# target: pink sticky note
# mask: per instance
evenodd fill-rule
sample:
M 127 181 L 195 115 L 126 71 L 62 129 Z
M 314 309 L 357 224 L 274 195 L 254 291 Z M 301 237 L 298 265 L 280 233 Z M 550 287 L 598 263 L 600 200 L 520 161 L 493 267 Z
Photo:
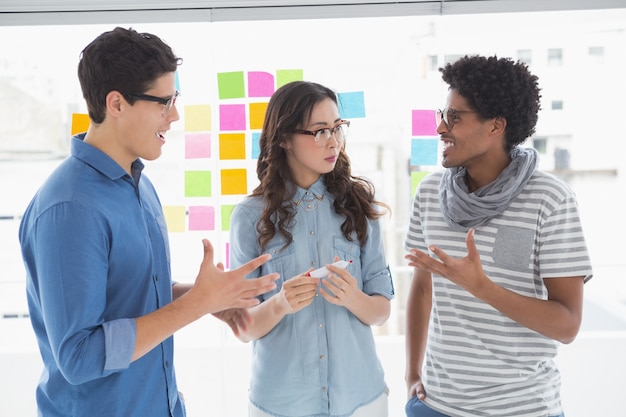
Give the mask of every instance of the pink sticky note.
M 203 230 L 215 230 L 215 208 L 211 206 L 190 206 L 188 210 L 189 216 L 189 230 L 196 230 L 194 231 Z
M 274 90 L 274 79 L 273 75 L 265 72 L 248 72 L 248 97 L 269 97 L 273 94 Z
M 435 114 L 434 110 L 412 110 L 412 136 L 433 136 L 437 135 L 436 129 L 437 129 L 435 118 Z
M 185 158 L 189 159 L 200 158 L 211 158 L 211 137 L 210 133 L 186 133 L 185 136 Z
M 219 106 L 220 130 L 225 131 L 239 131 L 246 130 L 246 109 L 245 104 L 226 104 Z
M 225 268 L 228 269 L 230 268 L 230 246 L 229 242 L 226 242 L 225 245 Z

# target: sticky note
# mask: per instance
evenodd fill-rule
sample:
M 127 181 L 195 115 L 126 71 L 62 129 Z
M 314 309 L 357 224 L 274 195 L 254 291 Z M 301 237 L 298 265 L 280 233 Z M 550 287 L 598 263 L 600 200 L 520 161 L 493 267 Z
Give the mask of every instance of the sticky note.
M 435 118 L 435 110 L 412 110 L 412 136 L 433 136 L 437 135 L 436 129 L 437 129 Z
M 239 159 L 245 159 L 245 133 L 221 133 L 219 136 L 219 156 L 220 160 Z
M 258 159 L 260 154 L 260 132 L 252 132 L 251 137 L 251 158 L 254 159 Z
M 221 186 L 222 194 L 226 195 L 247 194 L 247 173 L 246 169 L 224 169 L 220 171 L 221 179 Z
M 227 242 L 225 244 L 225 268 L 228 269 L 230 268 L 230 244 L 231 243 Z
M 219 99 L 245 98 L 245 91 L 244 74 L 242 70 L 237 72 L 226 72 L 217 74 L 218 82 L 218 93 Z
M 208 131 L 212 130 L 211 108 L 210 105 L 188 105 L 184 107 L 184 132 L 195 132 Z
M 249 120 L 250 129 L 262 129 L 263 124 L 268 104 L 267 102 L 263 102 L 259 103 L 250 103 L 249 108 L 250 122 Z
M 419 184 L 429 173 L 430 172 L 422 171 L 418 171 L 414 172 L 411 172 L 411 195 L 414 196 L 417 190 L 417 188 Z
M 185 171 L 185 197 L 210 197 L 212 193 L 211 182 L 211 171 Z
M 274 90 L 274 76 L 266 72 L 258 72 L 252 71 L 248 73 L 248 97 L 269 97 L 273 94 Z
M 72 116 L 71 131 L 71 135 L 75 135 L 79 133 L 85 132 L 89 129 L 90 121 L 88 114 L 83 114 L 73 113 Z
M 215 230 L 215 208 L 211 206 L 189 206 L 189 231 L 208 230 Z
M 185 232 L 186 216 L 186 206 L 163 206 L 163 211 L 165 218 L 167 226 L 168 232 Z
M 220 120 L 220 130 L 225 131 L 233 131 L 237 130 L 241 131 L 246 130 L 246 113 L 245 104 L 228 104 L 219 106 Z
M 211 158 L 211 133 L 185 133 L 185 158 L 189 159 L 204 158 Z
M 230 229 L 230 225 L 231 215 L 235 205 L 223 205 L 220 207 L 221 217 L 221 223 L 222 231 L 229 231 Z
M 411 141 L 411 148 L 410 165 L 414 166 L 425 165 L 437 165 L 437 153 L 439 140 L 436 138 L 413 138 Z
M 354 118 L 365 117 L 364 92 L 345 92 L 338 94 L 338 103 L 339 113 L 343 119 L 347 119 Z
M 303 69 L 285 69 L 281 70 L 276 70 L 276 89 L 290 82 L 295 81 L 299 81 L 303 80 Z

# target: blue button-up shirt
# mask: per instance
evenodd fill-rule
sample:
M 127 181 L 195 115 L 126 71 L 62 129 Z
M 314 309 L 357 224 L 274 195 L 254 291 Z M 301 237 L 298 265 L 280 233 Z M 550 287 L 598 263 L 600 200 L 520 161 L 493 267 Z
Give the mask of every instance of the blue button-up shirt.
M 107 155 L 83 141 L 84 135 L 72 138 L 71 156 L 61 163 L 38 192 L 26 210 L 19 231 L 19 235 L 27 276 L 27 294 L 30 316 L 45 367 L 37 389 L 37 402 L 40 415 L 48 417 L 89 416 L 184 416 L 184 408 L 178 394 L 173 367 L 173 342 L 171 337 L 131 364 L 136 338 L 135 318 L 151 312 L 172 301 L 169 249 L 166 226 L 158 197 L 150 181 L 141 175 L 143 164 L 138 160 L 132 165 L 132 177 Z
M 372 330 L 344 307 L 333 305 L 318 295 L 312 304 L 296 313 L 285 316 L 267 335 L 253 342 L 252 372 L 249 395 L 253 404 L 272 416 L 349 416 L 358 408 L 372 401 L 386 390 L 383 370 L 377 355 Z M 340 227 L 345 218 L 334 211 L 332 195 L 326 192 L 321 178 L 307 190 L 299 188 L 294 198 L 296 213 L 291 231 L 294 240 L 286 249 L 284 238 L 278 233 L 262 252 L 256 238 L 256 225 L 264 205 L 260 198 L 247 198 L 234 209 L 231 219 L 231 267 L 236 267 L 263 253 L 272 253 L 272 259 L 248 277 L 252 278 L 273 272 L 281 273 L 276 289 L 262 296 L 261 301 L 266 300 L 279 292 L 283 282 L 305 271 L 331 263 L 336 255 L 345 260 L 351 260 L 348 270 L 357 281 L 359 288 L 368 295 L 379 294 L 391 300 L 394 293 L 391 276 L 385 259 L 380 221 L 369 221 L 367 242 L 362 247 L 354 235 L 354 242 L 343 238 Z

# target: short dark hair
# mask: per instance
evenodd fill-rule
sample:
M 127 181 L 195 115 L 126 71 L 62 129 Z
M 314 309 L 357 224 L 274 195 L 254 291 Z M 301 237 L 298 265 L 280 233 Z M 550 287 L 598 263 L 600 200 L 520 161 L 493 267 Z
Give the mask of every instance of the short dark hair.
M 78 68 L 78 76 L 90 119 L 95 123 L 102 123 L 105 117 L 106 95 L 111 91 L 118 91 L 123 94 L 140 94 L 150 89 L 156 79 L 167 73 L 176 71 L 177 66 L 182 63 L 182 59 L 175 56 L 171 48 L 158 37 L 148 33 L 139 33 L 132 28 L 128 29 L 117 27 L 111 31 L 104 32 L 83 49 L 81 53 Z
M 443 68 L 439 68 L 443 79 L 450 87 L 467 100 L 472 110 L 477 111 L 480 117 L 484 119 L 503 117 L 507 122 L 505 134 L 507 150 L 511 150 L 534 134 L 540 108 L 540 89 L 538 85 L 538 77 L 530 73 L 526 64 L 520 61 L 515 62 L 510 58 L 471 56 L 466 55 L 454 62 L 446 64 Z

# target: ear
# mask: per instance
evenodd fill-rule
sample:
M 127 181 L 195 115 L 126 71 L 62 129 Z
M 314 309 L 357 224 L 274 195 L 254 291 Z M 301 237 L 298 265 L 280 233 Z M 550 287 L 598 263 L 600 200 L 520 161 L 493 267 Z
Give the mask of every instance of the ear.
M 291 143 L 288 141 L 284 141 L 279 144 L 279 145 L 281 148 L 286 149 L 286 150 L 291 149 Z
M 494 117 L 491 131 L 492 133 L 497 134 L 501 134 L 503 135 L 505 131 L 507 123 L 506 119 L 503 117 L 499 116 L 495 118 Z
M 125 106 L 129 105 L 128 104 L 120 92 L 113 90 L 108 93 L 106 97 L 106 109 L 107 113 L 113 117 L 118 117 L 121 113 Z

